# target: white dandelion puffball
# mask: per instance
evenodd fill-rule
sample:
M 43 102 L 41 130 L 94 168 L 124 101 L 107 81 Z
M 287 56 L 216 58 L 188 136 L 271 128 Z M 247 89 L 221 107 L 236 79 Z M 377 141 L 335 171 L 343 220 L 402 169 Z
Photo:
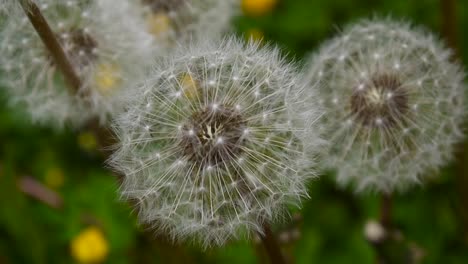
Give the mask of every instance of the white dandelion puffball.
M 0 0 L 0 15 L 5 16 L 6 16 L 6 14 L 18 6 L 18 1 L 16 0 Z
M 112 113 L 121 108 L 116 96 L 126 87 L 126 83 L 142 75 L 144 64 L 152 54 L 150 48 L 152 37 L 144 29 L 139 19 L 131 17 L 127 11 L 131 6 L 127 1 L 95 0 L 97 1 L 79 0 L 58 1 L 52 0 L 34 1 L 49 24 L 82 82 L 79 92 L 73 91 L 64 79 L 61 71 L 22 10 L 18 7 L 5 19 L 4 24 L 0 29 L 0 59 L 1 81 L 9 93 L 12 103 L 26 110 L 34 122 L 42 123 L 56 127 L 61 127 L 65 125 L 78 126 L 91 119 L 97 119 L 103 124 Z
M 307 196 L 305 184 L 307 179 L 314 177 L 311 160 L 306 159 L 301 142 L 292 132 L 304 129 L 288 110 L 288 94 L 299 90 L 295 68 L 283 60 L 278 50 L 268 47 L 261 48 L 253 43 L 244 44 L 234 38 L 222 41 L 204 42 L 179 49 L 173 56 L 160 61 L 138 92 L 131 95 L 130 108 L 115 121 L 115 131 L 119 144 L 109 164 L 126 176 L 121 190 L 124 198 L 138 201 L 140 221 L 151 225 L 158 231 L 167 233 L 175 240 L 188 240 L 201 242 L 205 247 L 222 244 L 230 238 L 238 238 L 255 231 L 262 232 L 262 222 L 279 220 L 287 205 L 297 205 L 303 196 Z M 318 137 L 309 140 L 318 142 Z
M 228 30 L 231 19 L 238 9 L 238 0 L 132 0 L 138 3 L 142 16 L 146 22 L 146 29 L 153 35 L 155 44 L 157 55 L 163 55 L 174 48 L 177 44 L 190 42 L 201 37 L 206 38 L 210 38 Z
M 326 112 L 321 120 L 322 130 L 328 137 L 330 144 L 324 157 L 324 166 L 337 169 L 337 179 L 340 184 L 353 184 L 358 191 L 367 190 L 389 193 L 395 191 L 402 191 L 415 184 L 422 183 L 429 174 L 448 161 L 453 151 L 453 145 L 461 139 L 463 135 L 461 124 L 465 114 L 464 102 L 464 74 L 460 66 L 450 61 L 451 52 L 444 47 L 436 37 L 426 31 L 412 28 L 407 24 L 388 20 L 364 20 L 347 28 L 338 36 L 329 41 L 310 59 L 310 63 L 305 70 L 305 77 L 308 82 L 319 88 L 320 102 Z

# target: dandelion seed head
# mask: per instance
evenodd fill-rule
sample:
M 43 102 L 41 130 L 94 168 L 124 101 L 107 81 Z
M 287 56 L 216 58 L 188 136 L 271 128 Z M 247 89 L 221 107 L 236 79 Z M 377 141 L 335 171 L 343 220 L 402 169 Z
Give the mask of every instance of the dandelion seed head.
M 430 33 L 421 29 L 416 29 L 406 24 L 389 20 L 374 20 L 362 21 L 345 29 L 342 35 L 330 40 L 312 57 L 304 75 L 307 83 L 318 87 L 321 105 L 327 113 L 320 119 L 322 132 L 328 136 L 331 142 L 324 153 L 324 167 L 336 168 L 338 184 L 355 186 L 358 191 L 369 190 L 384 192 L 390 192 L 408 189 L 412 185 L 424 182 L 428 173 L 435 170 L 448 161 L 453 150 L 453 145 L 463 137 L 461 125 L 465 111 L 463 101 L 464 95 L 463 72 L 460 66 L 450 60 L 451 53 Z M 348 41 L 343 42 L 343 35 L 348 37 Z M 349 54 L 343 59 L 341 54 Z
M 126 175 L 122 188 L 123 197 L 138 200 L 139 218 L 142 222 L 152 224 L 157 231 L 167 233 L 176 240 L 193 240 L 201 242 L 205 247 L 224 244 L 228 240 L 238 238 L 261 230 L 262 222 L 279 220 L 283 215 L 286 204 L 297 204 L 306 193 L 305 183 L 313 174 L 313 161 L 305 155 L 303 146 L 295 133 L 304 130 L 303 123 L 297 120 L 288 107 L 295 102 L 290 99 L 302 86 L 294 67 L 283 60 L 277 49 L 270 47 L 260 47 L 254 43 L 244 44 L 235 38 L 222 41 L 202 42 L 180 50 L 155 65 L 155 71 L 144 83 L 142 90 L 152 90 L 147 94 L 134 92 L 130 94 L 130 103 L 134 106 L 118 118 L 115 124 L 115 133 L 120 142 L 109 164 Z M 169 96 L 182 89 L 188 74 L 192 85 L 190 94 L 182 93 L 180 97 Z M 152 126 L 152 134 L 145 133 L 135 121 L 139 115 Z M 207 82 L 212 79 L 218 80 L 216 87 L 210 87 Z M 255 90 L 261 91 L 261 98 L 255 96 Z M 242 67 L 247 61 L 249 57 L 249 69 Z M 162 155 L 158 158 L 153 157 L 156 151 Z M 152 108 L 147 108 L 148 101 L 152 102 Z M 133 161 L 136 156 L 143 164 Z M 232 76 L 238 76 L 238 81 L 233 81 Z M 152 193 L 160 193 L 157 199 Z M 271 80 L 266 85 L 265 79 Z M 268 119 L 262 118 L 267 113 Z
M 39 5 L 43 14 L 71 63 L 82 83 L 77 93 L 73 93 L 69 85 L 64 79 L 51 54 L 43 44 L 21 8 L 16 8 L 5 20 L 0 32 L 0 71 L 8 71 L 8 75 L 3 73 L 0 81 L 10 94 L 12 104 L 21 106 L 34 122 L 61 128 L 66 125 L 77 127 L 92 119 L 105 123 L 113 113 L 120 111 L 122 104 L 118 103 L 122 99 L 119 95 L 126 86 L 126 82 L 140 76 L 148 58 L 152 53 L 150 46 L 152 38 L 144 29 L 137 16 L 132 16 L 125 1 L 98 0 L 94 1 L 78 0 L 64 1 L 42 0 Z M 11 65 L 10 69 L 6 69 L 5 65 Z
M 144 0 L 139 2 L 140 15 L 146 20 L 147 29 L 154 37 L 155 44 L 159 49 L 154 50 L 158 55 L 162 55 L 173 49 L 175 43 L 187 43 L 201 37 L 206 38 L 210 38 L 225 32 L 229 29 L 229 22 L 239 8 L 236 0 L 225 0 L 221 1 L 215 0 L 200 0 L 196 1 L 184 0 Z

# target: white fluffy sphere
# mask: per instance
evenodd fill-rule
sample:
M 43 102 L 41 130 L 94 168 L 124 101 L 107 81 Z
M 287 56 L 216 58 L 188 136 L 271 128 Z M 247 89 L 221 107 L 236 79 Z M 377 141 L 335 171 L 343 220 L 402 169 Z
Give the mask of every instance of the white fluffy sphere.
M 164 55 L 173 50 L 179 44 L 185 45 L 198 39 L 204 39 L 216 37 L 220 34 L 229 30 L 232 17 L 236 14 L 239 9 L 237 0 L 132 0 L 136 2 L 141 15 L 145 21 L 147 31 L 153 35 L 154 39 L 154 50 L 157 55 Z
M 35 2 L 48 22 L 82 82 L 82 85 L 77 93 L 72 91 L 64 80 L 61 71 L 57 68 L 54 60 L 24 13 L 17 5 L 4 20 L 0 32 L 0 69 L 2 73 L 0 81 L 10 94 L 11 102 L 28 112 L 34 122 L 43 123 L 57 127 L 62 127 L 66 124 L 79 126 L 91 119 L 98 119 L 102 123 L 121 107 L 117 100 L 119 94 L 126 86 L 126 82 L 140 76 L 146 63 L 151 62 L 151 36 L 144 30 L 139 18 L 132 18 L 130 4 L 125 0 L 114 1 L 110 0 L 70 0 L 66 1 L 48 0 L 36 0 Z
M 298 204 L 301 197 L 307 196 L 305 182 L 314 175 L 310 155 L 305 155 L 301 141 L 293 134 L 305 128 L 288 112 L 290 94 L 300 90 L 297 73 L 294 67 L 283 60 L 277 49 L 266 47 L 262 48 L 253 43 L 244 44 L 235 39 L 221 41 L 204 42 L 180 49 L 172 56 L 159 62 L 140 88 L 131 97 L 128 111 L 116 120 L 115 130 L 119 143 L 116 151 L 109 162 L 115 169 L 125 174 L 122 190 L 123 197 L 137 201 L 139 206 L 139 217 L 142 222 L 151 224 L 157 231 L 166 232 L 176 240 L 196 240 L 207 246 L 223 244 L 226 240 L 248 234 L 253 231 L 262 232 L 262 222 L 279 219 L 287 204 Z M 318 137 L 310 137 L 311 142 L 319 143 Z
M 337 181 L 341 184 L 353 183 L 358 191 L 371 189 L 383 192 L 402 190 L 414 184 L 422 182 L 431 172 L 447 162 L 452 154 L 454 144 L 462 138 L 461 124 L 465 114 L 464 99 L 464 74 L 459 65 L 450 61 L 451 52 L 442 45 L 439 40 L 427 31 L 413 28 L 407 24 L 388 20 L 364 20 L 347 28 L 336 37 L 325 43 L 319 51 L 311 57 L 304 74 L 306 80 L 309 84 L 319 88 L 320 103 L 326 112 L 321 120 L 322 130 L 329 136 L 330 144 L 323 158 L 325 167 L 337 169 Z

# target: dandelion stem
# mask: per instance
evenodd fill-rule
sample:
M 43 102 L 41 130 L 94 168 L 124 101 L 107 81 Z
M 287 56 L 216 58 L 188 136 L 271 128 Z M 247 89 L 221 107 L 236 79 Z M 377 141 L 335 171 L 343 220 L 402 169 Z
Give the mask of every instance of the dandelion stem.
M 385 193 L 383 193 L 381 198 L 380 211 L 380 222 L 381 224 L 385 229 L 387 231 L 391 228 L 392 208 L 392 198 L 391 194 Z
M 285 258 L 271 228 L 268 224 L 265 223 L 263 228 L 264 234 L 260 235 L 261 239 L 262 242 L 267 254 L 269 256 L 271 264 L 285 264 L 287 263 Z
M 442 20 L 442 33 L 449 46 L 454 52 L 452 59 L 457 60 L 461 59 L 462 54 L 459 48 L 457 29 L 457 4 L 455 0 L 440 0 Z M 466 149 L 468 149 L 468 142 L 466 140 L 458 145 L 456 156 L 457 158 L 457 184 L 460 195 L 460 204 L 465 204 L 468 199 L 468 177 L 465 176 L 468 175 L 468 157 Z M 460 206 L 461 215 L 465 224 L 464 230 L 465 234 L 468 234 L 468 208 L 464 206 Z M 465 119 L 465 128 L 468 123 Z
M 383 244 L 390 243 L 390 239 L 389 235 L 392 231 L 392 222 L 391 218 L 392 214 L 392 195 L 388 193 L 383 193 L 381 197 L 380 204 L 380 223 L 384 230 L 386 234 L 375 246 L 376 246 L 377 255 L 377 259 L 376 263 L 381 264 L 388 263 L 388 257 L 383 249 Z
M 452 48 L 455 56 L 459 56 L 458 44 L 457 33 L 457 29 L 456 6 L 456 0 L 440 0 L 442 15 L 442 31 L 443 35 L 447 42 L 450 48 Z
M 69 84 L 74 93 L 78 92 L 81 86 L 81 81 L 68 58 L 66 54 L 46 20 L 42 14 L 38 6 L 30 0 L 18 0 L 28 18 L 30 22 L 33 26 L 52 57 L 58 68 L 62 73 L 64 77 Z

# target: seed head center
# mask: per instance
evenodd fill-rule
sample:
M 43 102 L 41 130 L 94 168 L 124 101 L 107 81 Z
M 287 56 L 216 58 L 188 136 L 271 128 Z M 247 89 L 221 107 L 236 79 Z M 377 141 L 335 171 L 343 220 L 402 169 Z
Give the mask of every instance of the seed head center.
M 214 126 L 210 124 L 207 124 L 204 129 L 201 130 L 201 135 L 199 136 L 201 140 L 207 141 L 215 141 L 222 133 L 222 129 L 223 129 L 222 125 L 223 124 L 219 125 L 215 123 Z
M 371 80 L 359 85 L 359 88 L 355 89 L 350 100 L 350 109 L 353 116 L 365 126 L 379 126 L 384 125 L 388 127 L 405 121 L 404 115 L 408 113 L 408 94 L 405 87 L 403 87 L 398 77 L 394 75 L 384 74 L 379 75 L 374 75 Z
M 189 160 L 202 166 L 213 166 L 221 162 L 228 162 L 241 152 L 243 141 L 243 132 L 246 127 L 246 123 L 240 113 L 229 107 L 220 105 L 215 109 L 208 107 L 200 111 L 194 113 L 185 123 L 180 134 L 179 145 L 184 156 Z
M 368 90 L 365 96 L 366 96 L 366 101 L 371 105 L 378 107 L 380 106 L 381 107 L 384 103 L 385 105 L 385 101 L 383 93 L 384 88 L 383 90 L 381 87 L 376 87 Z

